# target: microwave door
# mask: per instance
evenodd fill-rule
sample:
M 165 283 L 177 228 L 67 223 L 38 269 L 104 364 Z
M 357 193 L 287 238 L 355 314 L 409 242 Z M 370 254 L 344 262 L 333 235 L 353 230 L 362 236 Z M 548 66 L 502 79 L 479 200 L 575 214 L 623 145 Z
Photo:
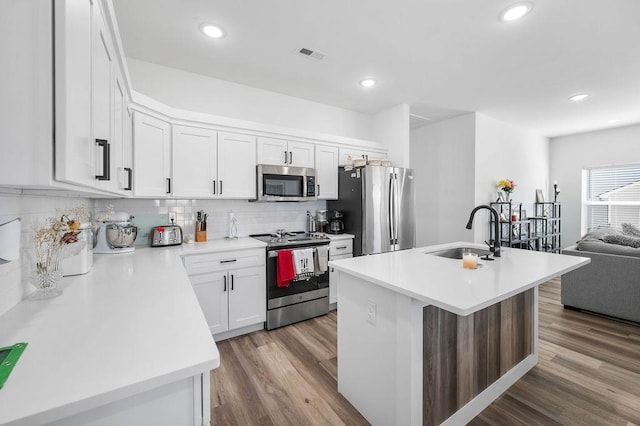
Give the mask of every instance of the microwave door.
M 263 195 L 287 198 L 297 198 L 303 196 L 305 188 L 303 176 L 273 175 L 263 175 Z

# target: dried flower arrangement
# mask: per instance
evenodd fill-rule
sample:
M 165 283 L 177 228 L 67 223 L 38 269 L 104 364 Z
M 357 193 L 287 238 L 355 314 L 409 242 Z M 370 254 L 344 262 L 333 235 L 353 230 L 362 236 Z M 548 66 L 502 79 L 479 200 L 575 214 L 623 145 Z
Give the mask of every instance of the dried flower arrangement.
M 34 230 L 33 238 L 35 253 L 35 268 L 32 282 L 41 290 L 55 289 L 56 283 L 62 276 L 59 268 L 60 262 L 63 256 L 63 248 L 78 241 L 78 236 L 80 227 L 82 221 L 88 219 L 89 215 L 84 205 L 79 205 L 67 210 L 56 210 L 59 216 L 47 218 L 46 225 L 38 227 Z

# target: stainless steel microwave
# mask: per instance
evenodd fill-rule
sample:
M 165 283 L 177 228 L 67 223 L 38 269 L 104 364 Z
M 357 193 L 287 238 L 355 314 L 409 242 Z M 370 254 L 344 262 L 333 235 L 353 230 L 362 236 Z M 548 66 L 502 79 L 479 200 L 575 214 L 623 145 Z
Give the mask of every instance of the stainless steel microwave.
M 270 201 L 308 201 L 317 199 L 315 172 L 314 168 L 291 167 L 287 166 L 269 165 L 257 165 L 257 201 L 261 202 Z

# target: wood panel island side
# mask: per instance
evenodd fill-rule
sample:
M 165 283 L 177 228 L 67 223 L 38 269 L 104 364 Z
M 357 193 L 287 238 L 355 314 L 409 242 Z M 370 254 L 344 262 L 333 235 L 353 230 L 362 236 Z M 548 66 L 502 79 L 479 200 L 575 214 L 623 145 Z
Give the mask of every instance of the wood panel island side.
M 338 390 L 374 425 L 412 425 L 463 424 L 471 420 L 537 364 L 538 301 L 537 287 L 548 280 L 589 263 L 590 259 L 514 249 L 502 249 L 502 256 L 494 261 L 480 261 L 481 266 L 476 270 L 463 269 L 461 260 L 439 257 L 430 253 L 453 247 L 483 247 L 474 243 L 453 243 L 329 262 L 338 274 Z

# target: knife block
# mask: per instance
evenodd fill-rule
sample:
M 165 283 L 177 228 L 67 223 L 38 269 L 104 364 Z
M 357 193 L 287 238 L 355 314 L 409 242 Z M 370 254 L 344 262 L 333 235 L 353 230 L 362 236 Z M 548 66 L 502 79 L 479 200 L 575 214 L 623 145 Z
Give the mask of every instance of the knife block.
M 195 237 L 195 241 L 198 242 L 206 242 L 207 240 L 207 236 L 206 231 L 197 231 Z

